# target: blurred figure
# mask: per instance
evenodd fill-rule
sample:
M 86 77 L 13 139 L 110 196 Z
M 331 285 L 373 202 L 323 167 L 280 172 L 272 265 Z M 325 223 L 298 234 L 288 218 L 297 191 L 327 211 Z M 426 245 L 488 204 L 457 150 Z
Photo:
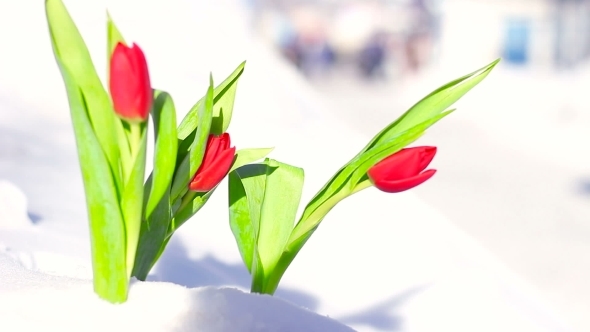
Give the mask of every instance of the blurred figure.
M 334 62 L 334 52 L 327 39 L 326 24 L 322 16 L 316 8 L 306 6 L 294 7 L 291 17 L 297 33 L 297 37 L 294 45 L 291 45 L 292 53 L 295 57 L 298 68 L 307 76 L 322 76 L 327 74 Z
M 435 18 L 425 0 L 412 0 L 410 7 L 411 23 L 410 28 L 406 37 L 405 48 L 406 66 L 406 70 L 411 73 L 417 72 L 424 65 L 428 62 L 432 48 L 435 30 Z
M 334 62 L 334 54 L 332 50 L 324 36 L 317 34 L 304 36 L 300 40 L 300 45 L 297 45 L 300 53 L 300 68 L 305 75 L 310 76 L 326 75 Z
M 382 78 L 399 77 L 416 72 L 431 60 L 433 54 L 438 25 L 435 7 L 441 0 L 406 0 L 402 1 L 364 0 L 321 2 L 281 0 L 241 0 L 248 3 L 249 8 L 257 8 L 261 12 L 256 26 L 266 38 L 279 49 L 283 56 L 296 66 L 307 77 L 320 77 L 351 74 L 351 69 L 369 79 Z M 343 69 L 336 74 L 335 68 Z
M 293 64 L 299 69 L 301 69 L 303 65 L 303 51 L 300 45 L 299 37 L 296 34 L 295 38 L 288 43 L 280 46 L 281 53 Z
M 289 17 L 283 14 L 281 14 L 278 19 L 275 30 L 277 34 L 277 39 L 276 43 L 281 52 L 288 60 L 299 68 L 301 67 L 303 55 L 299 43 L 300 38 L 297 29 Z
M 384 78 L 386 77 L 385 73 L 384 64 L 386 57 L 385 35 L 381 33 L 375 33 L 360 51 L 358 63 L 360 70 L 364 77 L 372 79 L 377 77 Z

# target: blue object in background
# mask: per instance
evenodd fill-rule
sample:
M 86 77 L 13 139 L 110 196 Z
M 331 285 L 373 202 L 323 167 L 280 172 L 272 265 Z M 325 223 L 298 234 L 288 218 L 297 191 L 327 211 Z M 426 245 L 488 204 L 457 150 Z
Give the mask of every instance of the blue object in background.
M 506 22 L 506 27 L 503 46 L 503 60 L 515 64 L 524 64 L 528 62 L 529 58 L 530 28 L 530 22 L 526 19 L 508 19 Z

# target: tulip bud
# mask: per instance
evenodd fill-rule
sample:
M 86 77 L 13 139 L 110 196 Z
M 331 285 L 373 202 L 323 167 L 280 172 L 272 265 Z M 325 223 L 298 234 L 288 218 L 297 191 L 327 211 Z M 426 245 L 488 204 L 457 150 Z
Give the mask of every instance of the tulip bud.
M 211 135 L 209 136 L 203 160 L 199 168 L 188 186 L 190 190 L 198 192 L 207 192 L 213 189 L 227 174 L 232 164 L 235 153 L 235 147 L 230 147 L 230 137 L 228 133 L 224 133 L 219 136 Z
M 110 63 L 110 77 L 109 86 L 114 109 L 118 116 L 130 122 L 142 122 L 146 120 L 149 114 L 153 100 L 153 96 L 148 69 L 145 57 L 141 49 L 135 43 L 131 48 L 122 43 L 118 43 L 113 52 Z
M 371 181 L 379 190 L 390 193 L 395 193 L 405 191 L 421 184 L 430 178 L 435 174 L 436 170 L 433 169 L 421 172 L 427 167 L 434 157 L 436 153 L 436 147 L 429 147 L 423 146 L 403 149 L 379 162 L 369 169 L 367 173 Z

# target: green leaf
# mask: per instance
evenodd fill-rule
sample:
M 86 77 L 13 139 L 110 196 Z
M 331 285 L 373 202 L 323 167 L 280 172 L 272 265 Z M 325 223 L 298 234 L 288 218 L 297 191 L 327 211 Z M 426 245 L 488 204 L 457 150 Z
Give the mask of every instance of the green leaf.
M 251 266 L 253 259 L 253 253 L 255 248 L 256 238 L 256 232 L 254 231 L 249 211 L 249 207 L 244 187 L 241 182 L 237 172 L 230 172 L 228 176 L 228 183 L 230 227 L 235 239 L 244 264 L 250 273 L 252 269 Z
M 245 265 L 252 275 L 252 292 L 268 293 L 269 279 L 284 250 L 293 227 L 302 192 L 304 175 L 303 170 L 299 168 L 273 160 L 268 159 L 262 164 L 248 164 L 237 169 L 229 174 L 229 203 L 230 225 Z
M 58 61 L 58 65 L 61 71 L 67 91 L 71 114 L 77 145 L 78 155 L 82 173 L 89 219 L 93 272 L 94 290 L 102 298 L 113 303 L 125 302 L 127 298 L 128 278 L 126 267 L 125 226 L 119 205 L 115 183 L 108 163 L 90 124 L 87 113 L 87 106 L 83 92 L 69 73 L 67 68 Z
M 237 78 L 233 83 L 224 88 L 216 97 L 214 101 L 213 117 L 211 127 L 211 133 L 215 135 L 220 135 L 225 132 L 226 132 L 228 128 L 231 121 L 237 88 Z
M 455 111 L 450 109 L 449 111 L 438 114 L 404 131 L 395 136 L 391 137 L 387 140 L 380 141 L 370 149 L 356 157 L 350 162 L 348 167 L 352 170 L 354 170 L 348 183 L 349 190 L 353 190 L 358 184 L 361 179 L 366 175 L 368 170 L 374 165 L 385 158 L 401 150 L 421 137 L 428 128 L 440 120 Z
M 451 112 L 444 110 L 484 79 L 499 61 L 499 59 L 486 66 L 440 87 L 425 97 L 392 123 L 375 136 L 352 160 L 340 169 L 316 195 L 308 205 L 301 219 L 305 219 L 321 205 L 332 197 L 340 190 L 352 191 L 371 164 L 365 164 L 352 181 L 348 179 L 356 169 L 350 165 L 355 161 L 359 162 L 359 158 L 368 158 L 366 152 L 381 144 L 393 144 L 397 138 L 412 133 L 410 139 L 406 139 L 404 144 L 400 149 L 418 139 L 427 128 Z M 382 159 L 381 155 L 374 155 L 372 161 Z M 396 153 L 395 149 L 387 148 L 386 153 Z M 420 130 L 423 125 L 426 125 Z
M 212 133 L 217 135 L 223 133 L 227 128 L 231 119 L 231 115 L 233 110 L 233 106 L 237 82 L 244 70 L 245 64 L 247 62 L 243 61 L 232 73 L 229 77 L 224 80 L 221 84 L 214 89 L 214 104 L 216 104 L 216 108 L 212 116 L 215 118 L 213 127 L 211 128 L 216 131 Z M 205 98 L 201 98 L 190 110 L 182 121 L 178 128 L 178 138 L 183 140 L 193 133 L 198 126 L 200 116 L 198 113 L 202 106 L 200 105 L 205 102 Z
M 252 149 L 241 149 L 236 152 L 236 156 L 232 165 L 229 172 L 231 172 L 236 169 L 245 165 L 263 158 L 267 156 L 275 148 L 256 148 Z
M 285 249 L 275 268 L 267 280 L 265 293 L 272 294 L 276 288 L 283 274 L 299 251 L 317 228 L 325 216 L 338 202 L 361 189 L 366 187 L 366 173 L 370 167 L 382 159 L 400 150 L 420 137 L 426 129 L 453 111 L 444 110 L 484 79 L 498 62 L 498 59 L 485 67 L 451 82 L 434 91 L 411 108 L 399 118 L 376 135 L 367 146 L 348 163 L 339 170 L 307 205 L 301 218 L 291 234 L 288 244 Z
M 329 183 L 328 188 L 324 193 L 317 195 L 318 201 L 313 199 L 306 207 L 300 220 L 293 231 L 289 240 L 290 243 L 297 241 L 313 232 L 326 215 L 338 202 L 352 194 L 355 188 L 370 167 L 379 161 L 403 148 L 420 137 L 428 127 L 449 113 L 444 113 L 430 120 L 411 128 L 400 135 L 376 146 L 372 149 L 356 157 L 347 164 Z
M 273 293 L 268 293 L 268 284 L 269 286 L 268 274 L 265 270 L 262 263 L 257 249 L 255 245 L 254 249 L 250 272 L 252 280 L 251 281 L 251 293 L 255 293 L 268 294 L 272 295 Z M 270 278 L 274 275 L 270 274 Z
M 195 174 L 201 164 L 205 152 L 207 141 L 210 131 L 212 118 L 214 89 L 213 88 L 213 80 L 210 76 L 210 84 L 205 97 L 205 102 L 200 104 L 198 125 L 194 139 L 189 149 L 188 154 L 182 161 L 177 170 L 174 179 L 172 187 L 172 194 L 171 196 L 173 201 L 182 196 L 188 191 L 188 185 L 191 179 Z
M 155 135 L 154 166 L 150 191 L 145 210 L 145 217 L 148 218 L 158 203 L 169 189 L 175 171 L 177 147 L 178 141 L 176 135 L 176 114 L 174 104 L 171 97 L 168 93 L 161 91 L 155 91 L 154 105 L 152 109 L 152 116 L 154 124 Z
M 499 58 L 489 64 L 473 72 L 452 81 L 438 88 L 419 101 L 395 121 L 379 132 L 361 152 L 361 153 L 369 149 L 380 142 L 385 140 L 440 114 L 453 104 L 484 79 L 499 62 Z
M 121 152 L 121 161 L 123 173 L 123 178 L 126 182 L 121 203 L 126 228 L 127 266 L 128 275 L 131 276 L 133 268 L 141 230 L 141 224 L 143 219 L 144 193 L 144 187 L 143 183 L 145 174 L 146 155 L 147 143 L 147 125 L 141 124 L 139 127 L 134 124 L 124 123 L 123 126 L 116 126 L 119 145 L 123 150 Z M 118 43 L 126 44 L 122 35 L 116 26 L 108 12 L 107 13 L 107 65 L 110 65 L 112 55 L 115 48 Z M 141 136 L 139 146 L 134 146 L 136 131 L 138 128 L 141 132 Z M 110 79 L 110 73 L 107 69 L 107 79 Z M 149 190 L 153 190 L 151 181 Z M 128 129 L 127 133 L 124 129 Z M 132 165 L 131 169 L 128 168 Z M 135 150 L 139 148 L 137 152 Z
M 210 76 L 210 84 L 206 94 L 205 102 L 199 111 L 199 124 L 196 131 L 196 135 L 190 150 L 190 174 L 194 175 L 202 163 L 206 148 L 206 144 L 209 136 L 212 120 L 213 109 L 214 85 L 212 76 Z
M 279 162 L 268 158 L 265 162 L 268 167 L 266 175 L 265 193 L 260 214 L 260 221 L 257 242 L 257 248 L 261 263 L 266 273 L 270 273 L 274 268 L 278 261 L 286 245 L 294 225 L 303 187 L 304 174 L 303 169 Z
M 132 271 L 139 239 L 142 219 L 144 186 L 143 185 L 145 172 L 147 141 L 147 125 L 144 123 L 140 124 L 134 124 L 131 126 L 137 126 L 141 136 L 137 152 L 134 158 L 133 166 L 122 197 L 121 204 L 126 232 L 126 262 L 128 275 L 131 276 Z
M 249 272 L 253 273 L 253 264 L 259 229 L 261 208 L 264 200 L 268 165 L 264 164 L 248 164 L 240 167 L 229 173 L 228 182 L 230 227 L 234 236 L 244 263 Z M 257 271 L 263 271 L 262 268 Z
M 107 10 L 107 37 L 108 41 L 107 48 L 107 58 L 110 64 L 110 59 L 117 44 L 120 43 L 126 44 L 124 38 L 120 32 L 112 19 L 110 15 Z
M 112 108 L 111 102 L 97 74 L 84 41 L 66 8 L 60 0 L 45 0 L 45 7 L 52 44 L 56 60 L 70 74 L 71 80 L 78 85 L 84 96 L 90 123 L 99 143 L 107 158 L 110 168 L 114 175 L 118 192 L 122 192 L 123 184 L 119 162 L 119 141 L 116 134 L 122 130 L 117 126 L 122 126 L 121 122 L 116 116 Z
M 128 278 L 126 267 L 125 227 L 118 200 L 121 186 L 117 141 L 111 130 L 116 123 L 108 98 L 95 71 L 83 40 L 62 2 L 58 0 L 46 0 L 46 12 L 54 54 L 66 87 L 82 173 L 90 225 L 91 251 L 92 255 L 94 290 L 102 298 L 113 303 L 125 302 L 127 298 Z
M 190 192 L 195 195 L 191 197 L 190 203 L 183 208 L 176 212 L 174 219 L 170 232 L 171 234 L 175 231 L 193 216 L 204 206 L 215 190 L 215 188 L 206 193 L 196 193 Z
M 169 192 L 167 191 L 147 220 L 142 221 L 139 242 L 132 274 L 135 277 L 140 280 L 145 280 L 151 269 L 155 264 L 167 242 L 169 228 L 171 223 L 172 217 Z
M 331 204 L 321 207 L 333 197 L 338 194 L 341 199 L 351 194 L 361 178 L 371 166 L 380 160 L 400 150 L 418 139 L 428 127 L 448 114 L 447 112 L 405 131 L 394 137 L 390 137 L 388 141 L 384 141 L 370 150 L 364 152 L 356 156 L 337 172 L 308 204 L 294 232 L 298 237 L 312 229 L 319 223 L 325 214 L 332 208 Z

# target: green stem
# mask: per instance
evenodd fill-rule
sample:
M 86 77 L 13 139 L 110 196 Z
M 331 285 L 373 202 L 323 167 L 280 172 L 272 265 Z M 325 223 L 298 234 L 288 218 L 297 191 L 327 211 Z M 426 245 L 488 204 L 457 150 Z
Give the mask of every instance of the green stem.
M 277 289 L 282 277 L 298 253 L 328 213 L 338 203 L 347 197 L 373 185 L 367 180 L 357 185 L 349 194 L 342 191 L 330 198 L 320 206 L 306 218 L 299 221 L 290 236 L 288 243 L 275 267 L 273 269 L 263 283 L 253 277 L 253 282 L 251 291 L 254 292 L 272 295 Z
M 194 199 L 197 195 L 197 192 L 189 191 L 183 196 L 179 208 L 175 211 L 181 211 L 189 205 Z
M 142 134 L 143 129 L 144 125 L 143 123 L 130 123 L 129 136 L 130 152 L 131 156 L 135 157 L 140 147 Z
M 142 130 L 143 124 L 139 123 L 129 123 L 129 129 L 126 133 L 128 148 L 124 151 L 128 153 L 122 153 L 122 171 L 123 175 L 122 180 L 123 188 L 124 188 L 133 170 L 134 162 L 140 147 L 141 141 Z
M 168 233 L 171 221 L 171 213 L 169 205 L 169 193 L 167 192 L 158 204 L 151 215 L 141 223 L 140 237 L 138 243 L 137 256 L 136 254 L 132 275 L 141 280 L 145 280 L 151 269 L 153 267 L 166 246 L 169 238 Z
M 274 291 L 270 292 L 267 289 L 267 283 L 264 275 L 256 270 L 255 269 L 252 273 L 251 293 L 266 294 L 273 295 Z
M 125 227 L 126 231 L 126 267 L 128 276 L 131 277 L 139 240 L 140 234 L 142 215 L 143 200 L 132 200 L 122 203 L 127 205 L 130 204 L 133 206 L 123 206 Z M 123 166 L 126 171 L 124 180 L 125 190 L 135 190 L 139 184 L 142 188 L 140 189 L 143 194 L 143 172 L 142 170 L 140 182 L 136 184 L 136 180 L 133 175 L 135 164 L 141 153 L 145 156 L 145 146 L 146 142 L 142 140 L 143 132 L 146 128 L 145 123 L 129 123 L 129 129 L 128 138 L 130 150 L 130 156 L 128 164 Z M 143 166 L 145 170 L 145 160 Z
M 260 289 L 259 293 L 273 295 L 277 288 L 284 274 L 298 253 L 317 228 L 325 216 L 319 216 L 319 214 L 313 213 L 305 220 L 307 221 L 313 221 L 314 227 L 298 237 L 292 237 L 289 241 L 277 263 L 265 280 L 262 285 L 256 285 L 256 289 Z M 297 227 L 292 234 L 297 234 Z M 255 288 L 253 284 L 252 289 L 253 293 Z M 258 282 L 260 282 L 259 278 Z
M 341 194 L 344 192 L 341 191 L 327 200 L 321 205 L 316 208 L 308 217 L 299 221 L 296 225 L 291 234 L 287 243 L 291 244 L 295 242 L 306 234 L 315 230 L 321 221 L 334 206 L 339 202 L 351 194 Z

